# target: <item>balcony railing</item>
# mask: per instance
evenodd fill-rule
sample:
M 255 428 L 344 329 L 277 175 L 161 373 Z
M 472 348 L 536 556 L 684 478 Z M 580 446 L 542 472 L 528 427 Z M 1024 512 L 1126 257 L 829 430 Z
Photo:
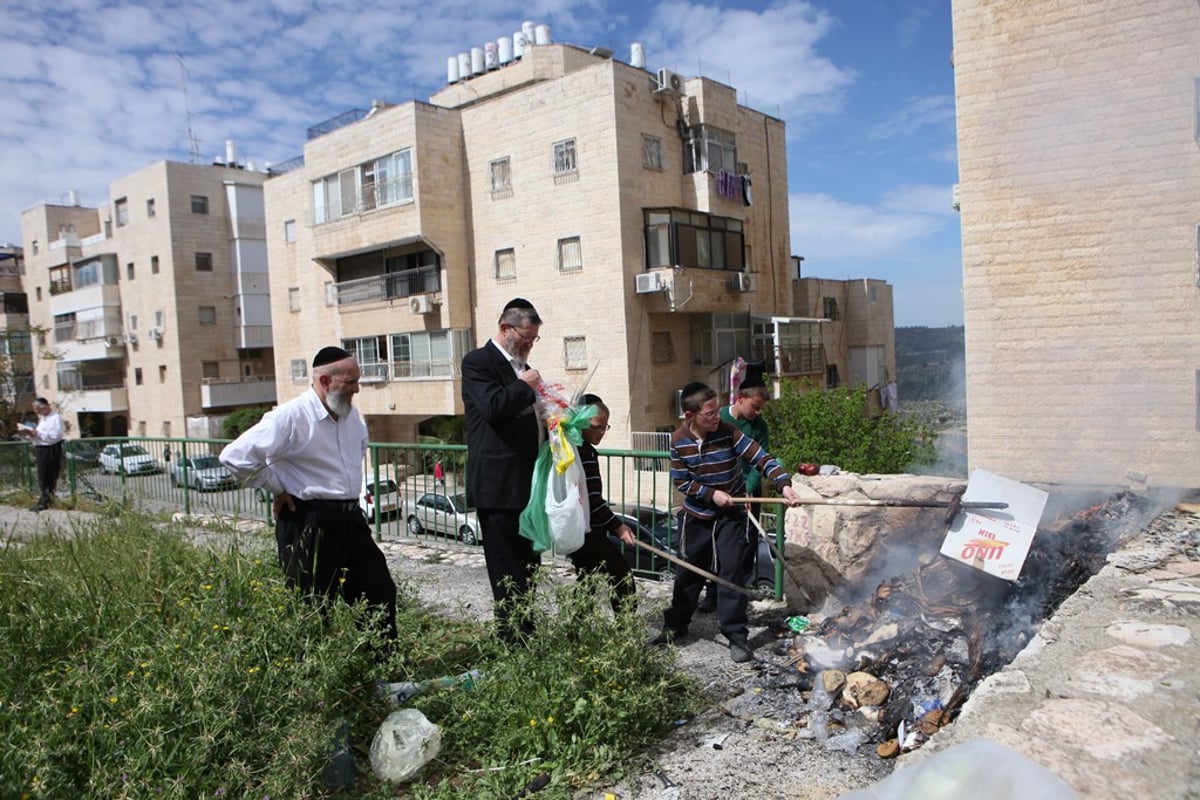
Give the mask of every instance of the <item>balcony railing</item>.
M 204 378 L 201 382 L 201 404 L 204 409 L 241 405 L 267 404 L 276 402 L 276 391 L 274 374 L 226 379 Z
M 413 199 L 413 177 L 411 173 L 407 173 L 383 182 L 369 183 L 356 187 L 351 205 L 343 205 L 344 198 L 337 196 L 331 197 L 329 205 L 312 208 L 310 212 L 310 225 L 317 226 L 334 222 L 345 218 L 411 203 Z
M 440 268 L 432 266 L 340 282 L 335 285 L 337 304 L 344 305 L 407 297 L 414 295 L 440 291 Z

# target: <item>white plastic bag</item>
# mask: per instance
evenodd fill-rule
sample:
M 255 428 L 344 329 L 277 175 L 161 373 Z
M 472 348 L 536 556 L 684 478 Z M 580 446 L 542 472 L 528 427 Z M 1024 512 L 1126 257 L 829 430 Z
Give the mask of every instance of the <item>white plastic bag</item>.
M 370 764 L 375 775 L 382 780 L 402 783 L 412 778 L 422 767 L 436 756 L 440 749 L 441 732 L 439 727 L 431 722 L 418 709 L 406 708 L 390 713 L 376 733 L 370 749 Z
M 589 520 L 585 478 L 579 458 L 574 457 L 564 472 L 551 468 L 547 486 L 545 508 L 555 553 L 559 555 L 567 555 L 582 547 Z

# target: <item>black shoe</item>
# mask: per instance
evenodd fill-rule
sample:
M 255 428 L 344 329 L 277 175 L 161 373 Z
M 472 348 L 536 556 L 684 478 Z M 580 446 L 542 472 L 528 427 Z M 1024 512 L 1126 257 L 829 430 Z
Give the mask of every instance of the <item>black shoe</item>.
M 729 647 L 731 660 L 736 663 L 745 663 L 753 660 L 753 649 L 746 639 L 730 640 Z
M 36 505 L 29 508 L 30 511 L 35 512 L 40 512 L 46 510 L 46 506 Z
M 697 606 L 697 611 L 701 613 L 710 613 L 716 611 L 716 598 L 711 595 L 706 595 L 701 598 Z
M 672 644 L 686 636 L 688 631 L 687 628 L 677 630 L 668 626 L 664 626 L 657 635 L 648 641 L 648 646 L 654 647 Z

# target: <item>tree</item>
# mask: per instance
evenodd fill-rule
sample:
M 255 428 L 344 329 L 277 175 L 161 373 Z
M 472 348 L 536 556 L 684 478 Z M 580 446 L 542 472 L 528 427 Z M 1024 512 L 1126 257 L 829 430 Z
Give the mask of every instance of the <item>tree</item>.
M 869 414 L 866 387 L 845 387 L 823 390 L 807 381 L 783 380 L 780 397 L 767 406 L 764 416 L 770 428 L 770 451 L 789 472 L 796 472 L 798 463 L 835 464 L 844 471 L 859 473 L 904 473 L 919 465 L 934 463 L 934 432 L 922 424 L 893 413 Z

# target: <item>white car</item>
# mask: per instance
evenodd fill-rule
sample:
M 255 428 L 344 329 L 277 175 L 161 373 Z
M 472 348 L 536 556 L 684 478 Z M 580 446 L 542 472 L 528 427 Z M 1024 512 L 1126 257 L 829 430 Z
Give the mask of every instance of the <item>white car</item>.
M 169 469 L 173 485 L 180 486 L 186 484 L 191 488 L 201 491 L 212 491 L 232 489 L 238 487 L 238 481 L 235 475 L 213 455 L 204 455 L 185 459 L 181 457 L 172 462 Z
M 377 483 L 373 472 L 364 473 L 359 499 L 359 506 L 369 522 L 374 522 L 377 507 L 381 519 L 400 513 L 402 509 L 402 496 L 400 488 L 390 471 L 381 467 Z
M 122 444 L 114 443 L 105 446 L 98 457 L 99 466 L 103 473 L 119 473 L 128 475 L 158 473 L 163 471 L 162 465 L 151 456 L 141 445 L 126 443 Z
M 409 533 L 415 536 L 421 535 L 427 531 L 456 538 L 466 544 L 473 545 L 482 543 L 481 529 L 475 510 L 467 508 L 466 495 L 462 493 L 450 495 L 437 491 L 423 493 L 416 502 L 405 504 L 405 517 Z

